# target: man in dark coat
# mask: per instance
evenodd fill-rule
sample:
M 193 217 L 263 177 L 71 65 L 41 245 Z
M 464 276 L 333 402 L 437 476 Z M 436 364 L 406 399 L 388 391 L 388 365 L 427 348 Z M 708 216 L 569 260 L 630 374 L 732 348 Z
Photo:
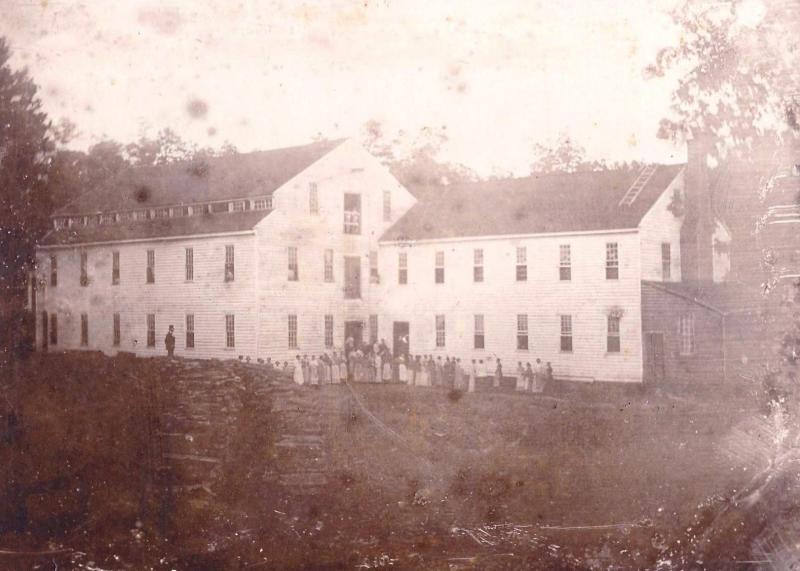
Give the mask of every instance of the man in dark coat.
M 172 358 L 174 355 L 175 342 L 174 331 L 174 326 L 170 325 L 167 335 L 165 337 L 165 344 L 167 351 L 168 357 Z

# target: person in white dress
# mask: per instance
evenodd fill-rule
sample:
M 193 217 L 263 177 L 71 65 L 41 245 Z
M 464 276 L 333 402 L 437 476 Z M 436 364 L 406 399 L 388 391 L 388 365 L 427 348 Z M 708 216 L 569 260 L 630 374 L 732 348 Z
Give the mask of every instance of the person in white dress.
M 298 385 L 304 385 L 303 366 L 300 355 L 297 355 L 294 366 L 293 374 L 293 378 L 294 382 Z
M 392 381 L 392 372 L 393 360 L 391 355 L 389 352 L 385 352 L 382 359 L 383 365 L 382 378 L 383 382 L 387 383 Z
M 401 355 L 398 359 L 398 372 L 399 382 L 404 383 L 408 383 L 408 369 L 404 357 Z
M 472 359 L 471 366 L 468 383 L 468 392 L 475 393 L 476 381 L 478 374 L 478 368 L 475 359 Z
M 522 362 L 518 362 L 518 366 L 516 370 L 516 391 L 526 391 L 527 389 L 525 382 L 525 370 L 522 364 Z

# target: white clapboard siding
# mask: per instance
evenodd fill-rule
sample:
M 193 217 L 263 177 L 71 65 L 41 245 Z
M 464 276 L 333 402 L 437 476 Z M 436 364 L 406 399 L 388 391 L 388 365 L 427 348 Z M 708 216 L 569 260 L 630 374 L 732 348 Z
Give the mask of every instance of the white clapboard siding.
M 381 336 L 391 339 L 393 321 L 410 322 L 410 353 L 457 356 L 467 363 L 474 358 L 502 358 L 506 374 L 513 374 L 518 361 L 533 363 L 537 357 L 551 362 L 557 376 L 587 380 L 637 382 L 642 379 L 639 238 L 635 230 L 626 233 L 538 237 L 515 239 L 476 239 L 404 245 L 382 244 L 381 262 L 387 277 L 382 286 Z M 618 307 L 624 312 L 621 322 L 621 353 L 606 353 L 607 314 Z M 607 242 L 618 242 L 620 263 L 619 280 L 605 280 L 605 252 Z M 560 314 L 572 314 L 573 332 L 573 353 L 560 352 Z M 559 281 L 559 244 L 571 244 L 572 280 Z M 517 314 L 527 314 L 529 323 L 529 351 L 516 350 Z M 473 349 L 474 314 L 484 314 L 486 346 L 483 351 Z M 516 246 L 527 246 L 528 281 L 516 282 Z M 473 283 L 473 252 L 476 247 L 484 250 L 484 283 Z M 438 350 L 435 345 L 435 317 L 438 313 L 446 316 L 446 347 Z M 445 284 L 434 284 L 435 251 L 445 251 Z M 399 251 L 408 254 L 408 285 L 398 285 L 397 268 Z
M 176 354 L 204 358 L 233 358 L 239 355 L 255 355 L 256 320 L 252 310 L 255 287 L 255 237 L 238 235 L 128 243 L 110 245 L 46 249 L 39 252 L 39 267 L 42 276 L 49 285 L 49 255 L 58 256 L 58 287 L 52 288 L 47 284 L 37 310 L 58 314 L 59 343 L 51 349 L 90 349 L 112 354 L 120 350 L 131 351 L 142 356 L 165 355 L 164 339 L 169 324 L 175 326 Z M 233 245 L 235 254 L 234 281 L 224 281 L 225 245 Z M 188 312 L 195 315 L 195 349 L 185 349 L 185 316 Z M 156 348 L 147 348 L 146 314 L 156 314 Z M 235 314 L 235 348 L 226 348 L 225 314 Z M 87 313 L 89 320 L 89 343 L 87 347 L 80 346 L 80 313 Z M 190 283 L 185 280 L 185 247 L 193 247 L 194 278 Z M 146 283 L 147 249 L 155 250 L 155 284 Z M 80 251 L 87 252 L 89 286 L 80 286 Z M 120 284 L 112 286 L 112 251 L 120 253 Z M 121 342 L 118 348 L 113 346 L 113 313 L 120 313 Z
M 663 281 L 662 260 L 662 243 L 669 243 L 671 247 L 671 269 L 669 281 L 676 282 L 681 281 L 680 238 L 682 220 L 669 210 L 669 206 L 676 191 L 683 195 L 684 175 L 682 170 L 642 219 L 639 226 L 641 244 L 642 280 Z
M 366 327 L 370 314 L 378 314 L 380 289 L 370 282 L 369 251 L 378 252 L 378 241 L 383 232 L 415 203 L 413 196 L 393 178 L 381 164 L 357 145 L 345 142 L 275 192 L 274 199 L 275 211 L 257 226 L 258 254 L 258 268 L 259 357 L 292 361 L 296 354 L 319 354 L 332 351 L 324 345 L 324 315 L 333 315 L 335 348 L 341 349 L 344 343 L 344 321 L 363 321 Z M 346 300 L 344 293 L 344 269 L 346 256 L 357 256 L 361 261 L 361 300 Z M 344 234 L 344 193 L 357 193 L 361 195 L 362 221 L 360 235 Z M 295 246 L 298 252 L 299 282 L 288 282 L 288 246 Z M 298 349 L 288 348 L 288 317 L 291 313 L 298 316 Z M 334 282 L 324 282 L 324 249 L 334 250 Z M 389 221 L 383 218 L 383 191 L 391 192 L 392 215 Z M 319 214 L 310 213 L 309 190 L 312 184 L 316 185 Z

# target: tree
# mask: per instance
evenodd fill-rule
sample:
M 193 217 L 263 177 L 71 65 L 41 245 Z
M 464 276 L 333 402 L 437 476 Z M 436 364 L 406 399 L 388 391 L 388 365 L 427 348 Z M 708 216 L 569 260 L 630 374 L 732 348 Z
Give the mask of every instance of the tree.
M 152 139 L 143 135 L 136 143 L 130 143 L 125 147 L 125 151 L 131 164 L 135 166 L 157 166 L 179 161 L 192 159 L 197 152 L 197 148 L 185 142 L 171 128 L 166 128 L 159 131 L 156 138 Z
M 671 116 L 662 120 L 659 133 L 661 137 L 679 140 L 694 132 L 711 133 L 718 139 L 720 153 L 745 148 L 758 137 L 787 135 L 787 130 L 798 129 L 797 109 L 800 80 L 800 4 L 792 0 L 730 0 L 718 2 L 700 2 L 684 0 L 672 11 L 672 17 L 680 32 L 680 42 L 661 50 L 655 62 L 645 70 L 653 76 L 661 77 L 670 74 L 678 74 L 678 84 L 673 94 Z
M 574 142 L 567 134 L 562 133 L 553 145 L 535 144 L 533 150 L 534 160 L 531 166 L 532 173 L 567 173 L 604 170 L 612 168 L 616 169 L 623 168 L 635 168 L 639 163 L 617 163 L 610 165 L 603 160 L 597 160 L 591 161 L 587 159 L 585 148 Z
M 50 123 L 42 108 L 36 86 L 25 69 L 13 70 L 10 64 L 11 51 L 5 39 L 0 38 L 0 227 L 0 295 L 19 301 L 24 290 L 26 270 L 33 263 L 35 242 L 47 228 L 51 205 L 47 182 L 48 171 L 54 148 Z

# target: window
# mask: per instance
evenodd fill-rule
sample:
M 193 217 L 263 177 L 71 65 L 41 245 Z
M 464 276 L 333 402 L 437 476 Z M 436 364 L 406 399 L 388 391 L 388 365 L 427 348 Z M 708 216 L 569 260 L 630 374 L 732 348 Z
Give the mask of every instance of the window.
M 236 201 L 232 203 L 232 211 L 235 212 L 242 212 L 246 210 L 246 202 L 244 201 Z
M 133 212 L 133 220 L 139 221 L 149 219 L 149 210 L 144 209 L 140 209 Z
M 391 203 L 391 191 L 387 190 L 383 190 L 383 221 L 391 221 L 392 208 Z
M 294 349 L 298 348 L 297 321 L 297 315 L 288 315 L 288 346 L 290 349 Z
M 147 250 L 147 256 L 146 279 L 146 283 L 155 283 L 155 254 L 154 250 Z
M 56 345 L 58 341 L 58 333 L 57 314 L 54 313 L 50 315 L 50 330 L 49 334 L 50 338 L 50 345 Z
M 517 350 L 527 351 L 529 349 L 528 326 L 528 314 L 517 314 Z
M 168 208 L 158 208 L 160 209 L 156 209 L 155 214 L 157 219 L 162 219 L 171 217 L 170 216 L 170 209 Z
M 80 286 L 84 287 L 88 286 L 88 254 L 85 252 L 80 252 Z
M 402 252 L 398 254 L 398 282 L 400 285 L 404 285 L 408 283 L 408 258 L 406 252 Z
M 194 318 L 194 314 L 186 314 L 185 319 L 185 335 L 186 333 L 185 341 L 185 345 L 187 349 L 195 348 L 195 339 Z
M 483 262 L 483 249 L 474 249 L 474 257 L 473 278 L 474 282 L 483 282 L 484 273 Z
M 562 281 L 571 281 L 571 246 L 568 244 L 563 244 L 559 246 L 559 279 Z
M 680 354 L 686 356 L 694 354 L 695 350 L 695 329 L 694 314 L 686 314 L 679 317 Z
M 262 199 L 257 199 L 253 201 L 253 210 L 265 210 L 271 207 L 271 199 L 261 198 Z
M 297 248 L 290 246 L 288 249 L 288 281 L 299 281 L 298 255 Z
M 516 248 L 516 281 L 527 281 L 527 248 L 523 246 Z
M 324 321 L 325 348 L 332 348 L 333 346 L 334 335 L 333 326 L 333 315 L 325 315 Z
M 378 315 L 372 313 L 369 317 L 369 332 L 370 342 L 374 344 L 378 341 L 379 332 L 378 331 Z
M 309 183 L 309 214 L 319 214 L 319 203 L 318 188 L 316 183 L 312 182 L 313 183 Z
M 345 283 L 344 294 L 346 299 L 361 299 L 361 258 L 358 256 L 347 256 L 344 258 L 345 264 L 345 270 L 344 275 Z
M 58 276 L 57 257 L 53 255 L 50 258 L 50 285 L 55 288 L 58 284 Z
M 620 318 L 617 316 L 608 316 L 607 321 L 607 352 L 612 353 L 620 352 L 621 345 L 620 336 Z
M 226 348 L 235 348 L 235 316 L 232 314 L 226 314 L 225 319 L 226 341 Z
M 485 347 L 484 320 L 484 316 L 481 314 L 475 314 L 474 317 L 474 349 L 484 349 Z
M 661 254 L 662 276 L 663 281 L 669 281 L 671 278 L 671 243 L 661 243 Z
M 173 217 L 185 217 L 190 216 L 190 206 L 181 206 L 173 208 Z
M 361 194 L 356 194 L 346 193 L 344 196 L 344 234 L 360 234 L 361 228 Z
M 121 341 L 121 337 L 120 314 L 115 312 L 113 315 L 113 346 L 118 347 Z
M 89 331 L 88 314 L 82 312 L 81 317 L 81 340 L 80 342 L 81 346 L 88 346 L 89 340 Z
M 435 283 L 439 284 L 444 283 L 445 278 L 444 255 L 444 251 L 437 251 L 435 254 Z
M 66 219 L 62 218 L 54 218 L 53 221 L 55 230 L 59 230 L 63 228 L 67 225 L 66 223 Z
M 445 315 L 436 315 L 435 319 L 436 331 L 436 347 L 438 348 L 445 347 Z
M 155 319 L 155 314 L 147 314 L 146 318 L 147 330 L 147 347 L 155 347 L 156 342 Z
M 122 222 L 128 222 L 134 220 L 134 212 L 128 211 L 124 212 L 119 213 L 119 221 Z
M 225 255 L 224 278 L 224 282 L 230 282 L 234 281 L 235 277 L 234 269 L 234 261 L 235 257 L 234 252 L 234 245 L 225 245 Z
M 324 282 L 333 282 L 334 280 L 333 268 L 334 260 L 333 262 L 334 254 L 333 249 L 326 249 L 324 252 Z
M 116 221 L 116 214 L 111 213 L 113 214 L 101 214 L 100 217 L 100 224 L 103 225 L 107 225 L 114 224 Z
M 112 285 L 118 285 L 120 281 L 120 256 L 118 251 L 114 251 L 112 254 L 112 275 L 111 279 Z
M 185 250 L 185 281 L 193 281 L 193 248 L 187 247 Z
M 606 280 L 616 280 L 619 276 L 618 243 L 606 243 Z
M 379 271 L 378 266 L 378 257 L 376 251 L 370 251 L 369 254 L 370 276 L 370 283 L 375 284 L 380 283 Z
M 573 348 L 572 337 L 572 315 L 560 315 L 560 350 L 563 352 L 571 352 Z
M 230 211 L 230 207 L 228 202 L 219 202 L 217 203 L 213 203 L 209 205 L 209 213 L 225 213 Z

